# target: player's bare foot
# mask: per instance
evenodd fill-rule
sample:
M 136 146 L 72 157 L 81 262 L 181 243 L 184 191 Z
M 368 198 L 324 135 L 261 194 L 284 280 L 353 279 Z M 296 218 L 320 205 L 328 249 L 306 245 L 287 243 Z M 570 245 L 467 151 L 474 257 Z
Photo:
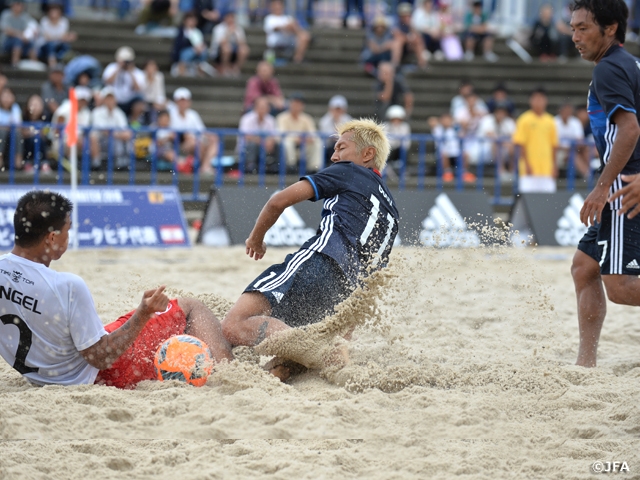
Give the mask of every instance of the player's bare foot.
M 278 357 L 275 357 L 265 364 L 264 369 L 268 371 L 271 374 L 278 378 L 283 382 L 289 379 L 291 375 L 295 375 L 303 373 L 307 370 L 306 367 L 295 362 Z

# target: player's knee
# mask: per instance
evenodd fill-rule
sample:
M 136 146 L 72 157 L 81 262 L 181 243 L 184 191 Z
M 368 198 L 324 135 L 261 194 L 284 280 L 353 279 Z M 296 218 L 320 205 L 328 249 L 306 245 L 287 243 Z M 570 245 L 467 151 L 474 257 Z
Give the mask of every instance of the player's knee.
M 571 267 L 571 274 L 575 283 L 578 284 L 596 280 L 600 274 L 599 265 L 596 261 L 587 255 L 581 252 L 577 252 L 573 259 Z

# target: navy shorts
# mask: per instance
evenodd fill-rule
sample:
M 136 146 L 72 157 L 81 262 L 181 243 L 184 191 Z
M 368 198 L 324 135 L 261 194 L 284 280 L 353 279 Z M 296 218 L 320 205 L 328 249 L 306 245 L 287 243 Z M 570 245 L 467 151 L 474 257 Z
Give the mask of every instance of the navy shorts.
M 283 263 L 274 265 L 267 269 L 248 286 L 244 292 L 261 292 L 272 306 L 271 316 L 280 319 L 289 326 L 296 327 L 317 323 L 334 312 L 334 307 L 347 298 L 354 289 L 336 261 L 327 255 L 309 250 L 300 250 L 294 254 L 288 254 Z
M 589 256 L 599 263 L 601 260 L 602 254 L 602 250 L 600 245 L 598 245 L 598 240 L 597 240 L 599 225 L 591 225 L 580 241 L 577 248 L 581 251 Z
M 602 213 L 602 219 L 598 233 L 597 243 L 602 249 L 600 264 L 602 275 L 619 274 L 640 276 L 640 216 L 630 219 L 625 215 L 619 215 L 606 206 Z

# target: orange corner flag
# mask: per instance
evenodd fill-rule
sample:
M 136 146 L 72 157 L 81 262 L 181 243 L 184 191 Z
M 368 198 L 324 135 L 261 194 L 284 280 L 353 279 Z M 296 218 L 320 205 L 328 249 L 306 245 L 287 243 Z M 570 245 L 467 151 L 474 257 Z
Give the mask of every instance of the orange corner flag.
M 77 141 L 77 122 L 78 104 L 74 88 L 70 88 L 69 90 L 70 112 L 69 117 L 67 120 L 67 124 L 65 129 L 67 146 L 71 147 L 72 145 L 76 145 Z

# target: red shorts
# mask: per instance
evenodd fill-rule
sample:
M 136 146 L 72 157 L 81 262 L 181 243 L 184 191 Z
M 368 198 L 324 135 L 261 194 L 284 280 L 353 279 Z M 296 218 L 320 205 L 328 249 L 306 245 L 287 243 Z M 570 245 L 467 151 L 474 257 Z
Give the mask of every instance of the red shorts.
M 165 312 L 158 314 L 148 322 L 133 343 L 117 360 L 109 369 L 99 371 L 95 383 L 126 389 L 134 388 L 141 380 L 152 380 L 157 378 L 154 367 L 154 356 L 161 343 L 172 336 L 184 334 L 187 322 L 185 314 L 178 304 L 177 300 L 171 300 Z M 105 326 L 106 331 L 110 333 L 122 326 L 133 314 L 135 310 Z

